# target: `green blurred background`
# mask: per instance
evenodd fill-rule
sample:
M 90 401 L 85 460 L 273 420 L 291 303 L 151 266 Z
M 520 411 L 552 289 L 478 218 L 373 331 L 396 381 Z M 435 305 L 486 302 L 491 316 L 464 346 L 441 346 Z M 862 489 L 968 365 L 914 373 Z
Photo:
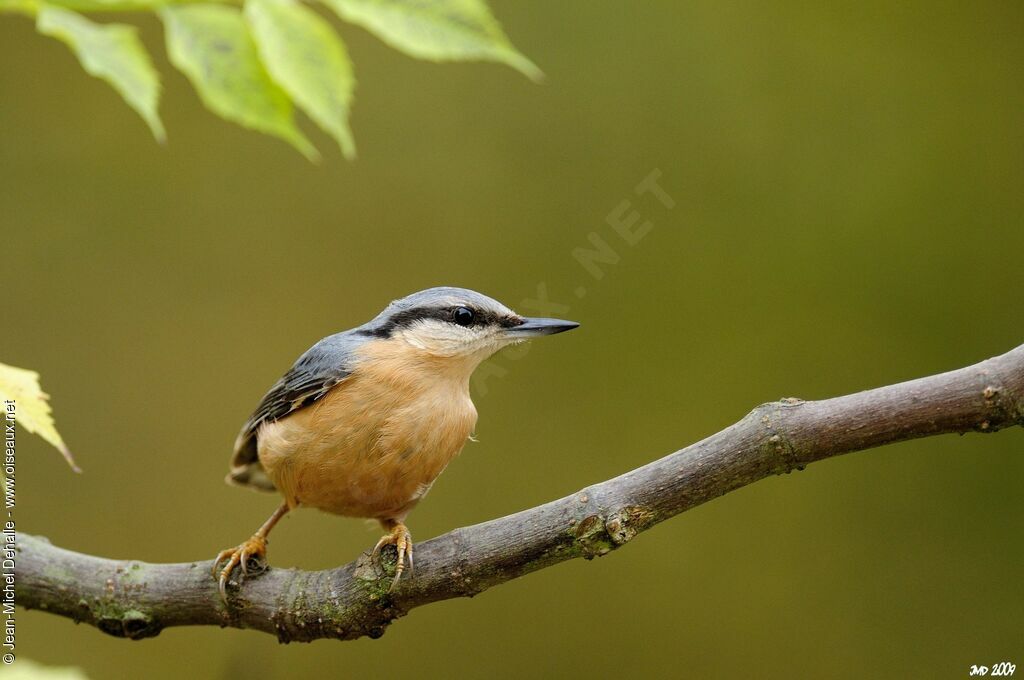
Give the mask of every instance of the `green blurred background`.
M 730 424 L 758 403 L 784 396 L 828 397 L 967 365 L 1024 342 L 1024 124 L 1024 7 L 1019 3 L 556 3 L 495 1 L 492 6 L 514 42 L 548 74 L 542 86 L 498 65 L 434 65 L 402 57 L 356 27 L 342 26 L 360 80 L 353 123 L 361 158 L 345 163 L 329 139 L 307 127 L 327 158 L 314 167 L 282 142 L 233 127 L 205 112 L 184 79 L 167 65 L 157 21 L 140 19 L 164 78 L 168 144 L 162 148 L 108 86 L 85 75 L 65 45 L 36 35 L 28 19 L 0 16 L 0 222 L 3 226 L 3 320 L 0 361 L 41 371 L 63 433 L 86 473 L 76 477 L 42 441 L 23 437 L 19 452 L 18 527 L 78 551 L 151 561 L 203 560 L 247 536 L 275 506 L 274 499 L 223 485 L 233 437 L 262 394 L 299 353 L 321 336 L 364 322 L 392 298 L 435 284 L 471 286 L 518 307 L 540 284 L 583 325 L 578 332 L 534 344 L 523 360 L 496 359 L 507 372 L 478 395 L 478 435 L 410 519 L 417 540 L 550 500 L 650 461 Z M 560 565 L 467 600 L 427 606 L 396 623 L 381 640 L 282 645 L 263 633 L 209 628 L 174 629 L 134 644 L 38 611 L 19 615 L 18 654 L 50 664 L 80 666 L 94 678 L 500 677 L 626 674 L 653 677 L 966 677 L 970 665 L 1024 660 L 1024 431 L 995 434 L 934 438 L 818 463 L 802 473 L 763 481 L 658 526 L 609 558 Z M 362 522 L 301 511 L 276 530 L 270 556 L 274 565 L 325 568 L 346 562 L 377 539 L 377 529 Z M 628 248 L 604 220 L 626 198 L 655 226 L 642 243 Z M 598 232 L 622 257 L 596 281 L 571 256 Z M 655 167 L 677 205 L 671 211 L 632 190 Z

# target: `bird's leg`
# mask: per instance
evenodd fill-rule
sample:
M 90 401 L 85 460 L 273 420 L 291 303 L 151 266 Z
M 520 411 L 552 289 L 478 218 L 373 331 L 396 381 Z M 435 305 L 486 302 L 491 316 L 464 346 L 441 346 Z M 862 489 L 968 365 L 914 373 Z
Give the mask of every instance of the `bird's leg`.
M 249 559 L 256 559 L 261 566 L 266 556 L 267 536 L 276 524 L 289 510 L 289 506 L 286 502 L 281 505 L 259 529 L 247 540 L 236 547 L 224 550 L 219 553 L 214 561 L 212 568 L 212 575 L 218 579 L 220 592 L 223 602 L 227 601 L 227 584 L 232 572 L 236 567 L 240 567 L 244 576 L 249 574 Z M 218 566 L 225 561 L 224 566 L 218 572 Z
M 397 561 L 395 569 L 395 575 L 390 590 L 392 592 L 399 581 L 404 570 L 407 559 L 411 574 L 413 567 L 413 544 L 411 534 L 405 525 L 399 520 L 380 520 L 381 525 L 388 533 L 381 537 L 372 551 L 372 559 L 379 559 L 381 549 L 386 545 L 395 545 L 397 552 Z

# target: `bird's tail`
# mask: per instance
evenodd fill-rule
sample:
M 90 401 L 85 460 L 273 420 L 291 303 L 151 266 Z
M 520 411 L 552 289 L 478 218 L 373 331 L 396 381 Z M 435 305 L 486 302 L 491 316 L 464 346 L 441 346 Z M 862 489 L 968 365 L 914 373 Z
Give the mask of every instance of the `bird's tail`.
M 228 484 L 247 487 L 258 490 L 267 491 L 276 491 L 276 488 L 268 476 L 259 462 L 257 461 L 241 465 L 233 466 L 231 470 L 225 479 Z

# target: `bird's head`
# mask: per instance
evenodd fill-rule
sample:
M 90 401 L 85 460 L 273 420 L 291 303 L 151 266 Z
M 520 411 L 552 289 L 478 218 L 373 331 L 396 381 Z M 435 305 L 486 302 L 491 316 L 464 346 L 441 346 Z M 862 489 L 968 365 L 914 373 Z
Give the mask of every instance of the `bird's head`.
M 462 359 L 473 368 L 480 362 L 505 346 L 535 337 L 563 332 L 577 327 L 578 323 L 557 319 L 526 317 L 520 316 L 503 304 L 483 294 L 467 289 L 451 287 L 438 287 L 417 292 L 393 302 L 373 320 L 363 327 L 362 332 L 407 345 L 409 349 L 438 358 Z

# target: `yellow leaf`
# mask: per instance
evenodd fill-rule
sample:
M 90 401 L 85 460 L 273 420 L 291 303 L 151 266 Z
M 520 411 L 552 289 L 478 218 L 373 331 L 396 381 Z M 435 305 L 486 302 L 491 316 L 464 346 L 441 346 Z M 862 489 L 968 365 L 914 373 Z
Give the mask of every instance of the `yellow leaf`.
M 13 402 L 16 423 L 25 428 L 28 432 L 37 434 L 58 449 L 75 472 L 81 472 L 55 426 L 48 401 L 49 395 L 43 392 L 39 384 L 39 374 L 33 371 L 10 366 L 0 363 L 0 398 L 4 403 L 4 413 L 9 414 L 9 402 Z
M 78 667 L 61 667 L 47 666 L 19 656 L 16 660 L 4 669 L 2 676 L 5 680 L 88 680 L 87 675 Z

